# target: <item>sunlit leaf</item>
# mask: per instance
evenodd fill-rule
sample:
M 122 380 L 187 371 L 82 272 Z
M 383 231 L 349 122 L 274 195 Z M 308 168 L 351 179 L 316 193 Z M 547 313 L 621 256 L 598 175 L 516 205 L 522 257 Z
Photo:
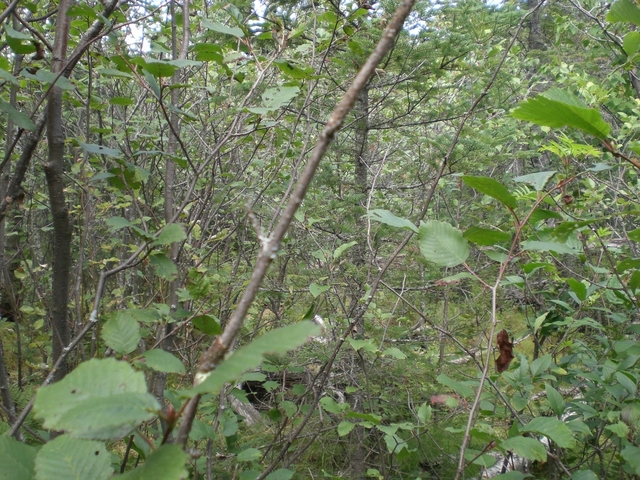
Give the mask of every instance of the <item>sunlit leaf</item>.
M 433 220 L 430 220 L 425 222 L 421 222 L 418 234 L 418 238 L 421 252 L 425 259 L 441 267 L 453 267 L 465 262 L 470 253 L 467 240 L 463 238 L 462 233 L 447 223 Z
M 517 200 L 508 190 L 503 184 L 489 177 L 475 176 L 463 176 L 462 179 L 467 185 L 484 194 L 496 199 L 509 208 L 514 210 L 517 206 Z
M 111 457 L 102 442 L 77 439 L 62 435 L 46 443 L 39 451 L 35 461 L 36 480 L 79 480 L 86 479 L 105 480 L 111 477 L 113 470 L 111 463 Z

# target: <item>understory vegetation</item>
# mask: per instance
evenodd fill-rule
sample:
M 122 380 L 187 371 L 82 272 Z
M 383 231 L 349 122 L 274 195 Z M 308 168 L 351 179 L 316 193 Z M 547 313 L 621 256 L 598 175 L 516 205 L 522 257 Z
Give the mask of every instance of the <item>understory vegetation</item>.
M 0 1 L 0 132 L 4 141 L 0 171 L 0 479 L 196 479 L 287 480 L 291 478 L 405 479 L 520 478 L 627 479 L 640 478 L 640 322 L 637 314 L 640 291 L 640 77 L 640 7 L 633 0 L 459 1 L 252 1 Z

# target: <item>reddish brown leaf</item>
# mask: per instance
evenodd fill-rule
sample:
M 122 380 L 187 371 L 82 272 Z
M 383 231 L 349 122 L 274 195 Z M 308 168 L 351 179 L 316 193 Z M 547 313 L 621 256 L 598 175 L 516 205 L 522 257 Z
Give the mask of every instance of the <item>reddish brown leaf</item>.
M 499 373 L 503 372 L 508 369 L 511 362 L 514 357 L 513 352 L 513 344 L 509 341 L 508 332 L 504 329 L 498 333 L 497 338 L 497 342 L 499 350 L 499 356 L 496 360 L 496 368 Z

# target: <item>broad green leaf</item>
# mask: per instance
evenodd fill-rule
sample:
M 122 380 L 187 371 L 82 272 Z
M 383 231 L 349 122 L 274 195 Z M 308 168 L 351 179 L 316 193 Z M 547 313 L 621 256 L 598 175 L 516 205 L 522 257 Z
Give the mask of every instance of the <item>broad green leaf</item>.
M 640 228 L 638 228 L 628 232 L 627 234 L 629 238 L 630 239 L 636 242 L 640 242 Z
M 626 372 L 621 372 L 619 371 L 615 373 L 615 377 L 619 384 L 628 391 L 631 395 L 635 396 L 637 389 L 637 380 L 628 373 Z
M 605 426 L 605 430 L 612 432 L 618 437 L 623 439 L 627 438 L 630 432 L 629 427 L 625 423 L 621 422 L 617 422 L 617 423 Z
M 426 402 L 425 402 L 418 408 L 417 413 L 418 419 L 420 420 L 421 424 L 426 424 L 430 419 L 432 415 L 432 411 L 431 406 L 426 404 Z
M 498 480 L 520 480 L 528 478 L 534 478 L 533 474 L 525 473 L 515 470 L 508 472 L 498 475 L 494 478 Z
M 118 150 L 110 148 L 100 145 L 92 144 L 88 144 L 78 141 L 77 141 L 81 148 L 90 153 L 109 156 L 114 156 L 118 157 L 122 155 L 122 152 Z
M 309 290 L 315 299 L 316 298 L 321 294 L 330 289 L 330 286 L 322 286 L 315 283 L 313 283 L 309 286 Z
M 133 104 L 133 99 L 132 99 L 128 97 L 113 97 L 109 99 L 109 104 L 113 105 L 117 105 L 126 106 Z
M 542 220 L 551 219 L 551 218 L 558 219 L 563 219 L 562 215 L 558 213 L 553 211 L 540 208 L 538 208 L 533 211 L 529 217 L 529 222 L 534 224 Z
M 160 232 L 155 241 L 151 244 L 152 246 L 167 245 L 175 242 L 179 242 L 187 238 L 186 234 L 181 224 L 172 223 L 165 226 Z
M 475 226 L 472 226 L 463 233 L 463 237 L 467 240 L 482 246 L 491 246 L 500 243 L 511 241 L 511 234 L 492 229 L 483 228 Z
M 545 446 L 539 441 L 537 439 L 519 436 L 509 438 L 500 442 L 500 447 L 504 450 L 513 452 L 518 455 L 534 461 L 546 461 L 547 453 Z
M 40 388 L 36 395 L 34 407 L 35 416 L 44 420 L 45 428 L 56 430 L 66 430 L 71 437 L 79 438 L 114 440 L 122 438 L 143 422 L 155 416 L 160 409 L 160 405 L 154 397 L 148 393 L 144 374 L 133 369 L 128 363 L 109 358 L 105 359 L 93 359 L 82 363 L 62 380 L 52 385 Z
M 578 470 L 572 474 L 571 480 L 599 480 L 600 477 L 590 470 Z
M 64 90 L 74 90 L 76 87 L 66 77 L 62 76 L 58 77 L 58 74 L 46 70 L 40 69 L 34 74 L 30 73 L 28 70 L 24 69 L 20 74 L 24 77 L 29 78 L 38 82 L 48 84 L 52 84 L 55 80 L 55 85 L 60 88 Z
M 356 241 L 352 241 L 344 244 L 335 249 L 333 255 L 333 259 L 336 260 L 347 250 L 357 244 L 357 242 Z
M 325 396 L 319 402 L 323 409 L 331 413 L 338 414 L 344 411 L 349 409 L 349 405 L 346 403 L 337 404 L 333 398 Z
M 292 471 L 287 469 L 282 468 L 277 470 L 276 470 L 265 477 L 265 480 L 290 480 L 293 476 L 295 472 Z
M 297 79 L 301 79 L 308 78 L 313 73 L 313 69 L 311 67 L 301 68 L 287 60 L 275 60 L 273 63 L 285 74 L 293 78 Z
M 208 335 L 219 335 L 222 331 L 219 321 L 214 317 L 210 315 L 199 315 L 201 316 L 194 317 L 192 321 L 193 326 L 200 331 Z
M 142 363 L 151 369 L 159 372 L 185 374 L 185 368 L 182 362 L 175 356 L 167 351 L 155 348 L 157 349 L 148 350 L 136 360 L 138 363 Z
M 518 183 L 525 183 L 533 186 L 536 191 L 542 191 L 548 182 L 557 172 L 555 171 L 544 171 L 516 177 L 512 180 Z
M 507 261 L 509 257 L 508 256 L 507 254 L 491 249 L 486 249 L 481 251 L 490 259 L 499 263 L 503 263 Z
M 21 86 L 20 85 L 19 82 L 12 74 L 1 68 L 0 69 L 0 78 L 8 82 L 17 87 Z
M 97 480 L 105 480 L 111 477 L 113 473 L 110 453 L 106 450 L 105 445 L 101 442 L 72 438 L 67 435 L 61 435 L 46 443 L 39 451 L 35 461 L 36 480 L 84 480 L 88 479 Z
M 548 437 L 560 447 L 563 448 L 572 448 L 575 444 L 575 440 L 571 431 L 564 422 L 554 417 L 538 417 L 533 419 L 526 425 L 520 428 L 520 432 L 534 432 Z
M 227 358 L 211 372 L 207 375 L 196 377 L 201 382 L 187 393 L 191 395 L 202 393 L 210 393 L 217 394 L 225 384 L 238 379 L 245 371 L 256 368 L 262 363 L 263 356 L 268 353 L 282 354 L 303 344 L 311 336 L 316 336 L 320 334 L 320 327 L 309 321 L 304 321 L 270 331 L 236 351 Z
M 616 0 L 611 7 L 606 17 L 606 20 L 613 23 L 616 22 L 623 22 L 625 23 L 630 22 L 640 27 L 640 9 L 632 0 Z
M 462 180 L 469 186 L 480 192 L 493 198 L 499 201 L 510 209 L 515 209 L 517 206 L 517 200 L 508 190 L 503 184 L 489 177 L 477 176 L 461 176 Z
M 121 71 L 117 69 L 109 68 L 103 68 L 95 70 L 101 75 L 103 75 L 109 77 L 133 78 L 133 75 L 127 72 Z
M 348 337 L 347 341 L 348 341 L 352 348 L 356 351 L 361 349 L 368 352 L 372 353 L 376 353 L 379 349 L 374 344 L 372 339 L 365 339 L 361 340 L 352 338 L 353 337 Z
M 148 72 L 153 77 L 161 78 L 164 77 L 170 77 L 177 71 L 178 67 L 172 64 L 168 61 L 160 60 L 147 60 L 140 57 L 133 59 L 132 62 L 142 67 L 144 72 Z M 153 86 L 151 87 L 158 98 L 160 97 Z
M 149 260 L 150 264 L 154 267 L 155 273 L 160 277 L 169 280 L 173 279 L 178 273 L 177 267 L 172 260 L 167 257 L 164 253 L 158 252 L 160 253 L 154 253 L 149 256 Z
M 620 453 L 623 458 L 629 465 L 632 469 L 636 475 L 640 475 L 640 448 L 635 446 L 629 445 L 622 449 Z
M 522 242 L 522 249 L 526 251 L 530 250 L 533 251 L 552 251 L 558 253 L 562 253 L 567 254 L 576 255 L 580 253 L 579 251 L 574 249 L 563 243 L 552 242 L 530 241 Z
M 412 222 L 407 219 L 396 216 L 387 210 L 377 209 L 375 210 L 369 210 L 367 213 L 368 218 L 375 221 L 399 228 L 404 228 L 418 233 L 418 228 Z
M 181 445 L 162 445 L 154 451 L 147 458 L 144 464 L 127 473 L 113 477 L 116 480 L 183 480 L 189 477 L 186 469 L 185 464 L 189 458 L 187 453 L 184 452 Z
M 555 88 L 551 88 L 545 92 L 521 103 L 512 113 L 513 117 L 540 125 L 554 128 L 558 128 L 567 126 L 577 128 L 602 140 L 606 139 L 609 135 L 611 128 L 603 119 L 599 111 L 594 108 L 589 108 L 568 92 Z
M 433 220 L 425 222 L 421 222 L 418 234 L 418 238 L 421 252 L 425 259 L 441 267 L 453 267 L 465 262 L 470 253 L 467 240 L 463 238 L 462 233 L 447 223 Z
M 6 42 L 13 51 L 17 54 L 25 55 L 36 51 L 33 37 L 19 31 L 13 29 L 6 22 L 3 26 L 6 34 Z M 22 70 L 26 72 L 26 69 Z
M 547 383 L 545 385 L 545 390 L 547 395 L 547 399 L 551 408 L 556 415 L 563 415 L 564 411 L 565 404 L 562 395 L 554 387 Z
M 17 126 L 26 130 L 33 131 L 36 127 L 34 123 L 29 116 L 19 111 L 10 104 L 4 101 L 0 100 L 0 110 L 1 110 L 8 114 L 11 119 Z
M 35 447 L 27 445 L 13 438 L 5 436 L 0 436 L 0 480 L 32 480 L 34 477 L 34 470 L 35 460 L 38 449 Z
M 624 38 L 623 43 L 623 48 L 628 57 L 633 56 L 637 51 L 640 44 L 640 33 L 636 31 L 632 31 L 627 33 Z
M 582 283 L 582 282 L 577 280 L 573 278 L 567 278 L 567 282 L 569 285 L 570 289 L 574 292 L 576 296 L 580 301 L 584 301 L 587 297 L 587 286 Z
M 210 30 L 220 33 L 234 36 L 238 38 L 244 38 L 244 33 L 241 28 L 233 27 L 228 27 L 218 22 L 207 20 L 209 19 L 202 19 L 202 26 Z
M 142 72 L 149 86 L 157 99 L 161 99 L 162 95 L 161 89 L 157 82 L 152 73 L 143 68 Z M 168 67 L 175 69 L 172 65 Z
M 217 45 L 209 43 L 199 43 L 193 47 L 193 50 L 196 54 L 195 58 L 199 61 L 214 61 L 219 64 L 223 64 L 223 52 L 221 47 Z
M 342 421 L 338 426 L 337 431 L 339 437 L 345 436 L 351 432 L 355 426 L 355 424 L 351 422 L 346 421 Z
M 107 345 L 118 353 L 124 354 L 128 354 L 136 349 L 141 338 L 139 325 L 135 318 L 129 315 L 126 311 L 118 311 L 107 321 L 102 330 L 101 335 Z
M 255 448 L 248 448 L 238 453 L 237 460 L 241 462 L 256 461 L 260 459 L 262 455 L 261 451 Z
M 546 354 L 534 360 L 531 364 L 530 367 L 531 374 L 534 378 L 545 372 L 551 365 L 552 361 L 551 355 Z
M 441 374 L 437 376 L 436 380 L 440 383 L 450 388 L 459 395 L 463 397 L 471 397 L 474 393 L 472 388 L 460 382 L 456 381 L 452 379 L 446 375 Z
M 288 103 L 299 94 L 300 88 L 296 86 L 290 87 L 286 87 L 282 87 L 266 89 L 262 96 L 263 105 L 269 109 L 274 110 Z
M 390 356 L 401 360 L 407 358 L 405 354 L 402 351 L 395 347 L 392 347 L 385 349 L 382 353 L 383 356 Z

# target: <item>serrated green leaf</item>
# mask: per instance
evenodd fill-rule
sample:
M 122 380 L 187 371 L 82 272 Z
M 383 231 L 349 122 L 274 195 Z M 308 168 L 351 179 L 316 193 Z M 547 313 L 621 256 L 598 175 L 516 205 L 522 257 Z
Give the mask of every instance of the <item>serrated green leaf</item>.
M 192 321 L 193 326 L 200 331 L 208 335 L 219 335 L 222 331 L 219 321 L 215 317 L 208 315 L 202 315 L 193 318 Z
M 132 99 L 128 97 L 113 97 L 109 99 L 109 104 L 113 105 L 117 105 L 126 106 L 133 104 L 133 99 Z
M 8 114 L 11 119 L 17 126 L 26 130 L 33 131 L 36 127 L 34 123 L 29 116 L 19 111 L 10 104 L 4 101 L 0 100 L 0 110 L 1 110 Z
M 427 405 L 426 402 L 422 404 L 421 404 L 417 411 L 417 415 L 419 420 L 420 420 L 421 424 L 425 424 L 430 420 L 432 413 L 432 411 L 431 406 Z
M 562 253 L 567 254 L 576 255 L 580 253 L 579 251 L 574 249 L 563 243 L 551 242 L 531 241 L 522 242 L 522 249 L 526 251 L 528 250 L 535 251 L 552 251 L 558 253 Z
M 525 183 L 533 186 L 537 192 L 542 191 L 548 182 L 557 172 L 555 171 L 542 171 L 544 172 L 539 172 L 516 177 L 513 180 L 518 183 Z
M 529 222 L 534 224 L 542 220 L 551 219 L 551 218 L 556 219 L 563 219 L 562 215 L 558 213 L 553 211 L 540 208 L 538 208 L 533 211 L 529 217 Z
M 169 280 L 173 279 L 178 273 L 175 263 L 164 254 L 160 252 L 149 255 L 149 260 L 150 264 L 154 267 L 155 273 L 160 277 Z
M 82 363 L 62 380 L 52 385 L 40 388 L 36 395 L 34 407 L 35 416 L 44 420 L 44 427 L 54 430 L 64 430 L 76 438 L 105 439 L 115 440 L 123 437 L 143 422 L 155 416 L 160 407 L 156 399 L 148 393 L 145 378 L 143 372 L 136 372 L 128 363 L 109 358 L 105 359 L 93 359 Z
M 389 211 L 380 209 L 376 209 L 374 210 L 369 210 L 367 213 L 367 217 L 374 221 L 386 224 L 394 227 L 407 229 L 418 233 L 418 228 L 412 222 L 407 219 L 396 216 Z
M 330 286 L 322 286 L 315 283 L 313 283 L 309 286 L 309 290 L 315 299 L 316 298 L 321 294 L 330 289 Z
M 101 335 L 107 345 L 118 353 L 127 354 L 136 349 L 141 338 L 138 321 L 131 316 L 126 311 L 118 311 L 107 321 L 102 330 Z
M 628 57 L 633 56 L 637 51 L 640 44 L 640 33 L 636 31 L 632 31 L 627 33 L 624 38 L 623 43 L 623 48 Z
M 111 68 L 103 68 L 101 69 L 97 69 L 97 73 L 98 73 L 105 76 L 112 77 L 133 78 L 133 75 L 127 72 L 126 72 Z
M 228 27 L 218 22 L 207 20 L 209 19 L 202 19 L 202 26 L 210 30 L 220 33 L 234 36 L 238 38 L 244 38 L 244 33 L 241 28 L 233 27 Z
M 552 362 L 552 358 L 550 354 L 545 354 L 532 362 L 530 366 L 531 375 L 535 378 L 544 372 L 550 367 Z
M 563 448 L 572 448 L 575 444 L 575 440 L 571 431 L 564 422 L 554 417 L 538 417 L 533 419 L 526 425 L 520 428 L 520 432 L 534 432 L 548 437 L 560 447 Z
M 472 226 L 463 233 L 463 237 L 467 240 L 482 246 L 491 246 L 500 243 L 511 241 L 511 234 L 492 229 L 483 228 L 475 226 Z
M 29 72 L 29 71 L 25 69 L 20 73 L 23 77 L 38 81 L 38 82 L 48 84 L 52 84 L 55 80 L 55 86 L 60 88 L 64 90 L 74 90 L 76 86 L 65 77 L 49 71 L 41 69 L 34 74 Z
M 113 473 L 110 455 L 102 442 L 91 441 L 72 438 L 67 435 L 62 435 L 46 443 L 39 451 L 35 461 L 36 480 L 84 480 L 88 479 L 97 480 L 107 480 Z
M 546 461 L 547 453 L 545 446 L 539 441 L 533 438 L 518 436 L 516 437 L 509 438 L 500 442 L 500 447 L 504 450 L 513 452 L 518 455 L 534 461 Z
M 255 448 L 247 448 L 239 453 L 237 457 L 237 461 L 243 462 L 256 461 L 260 459 L 262 455 L 261 451 Z
M 629 465 L 636 475 L 640 475 L 640 448 L 635 446 L 629 445 L 622 449 L 620 453 L 623 458 Z
M 352 348 L 356 351 L 361 349 L 368 352 L 372 353 L 376 353 L 378 350 L 377 346 L 374 344 L 372 339 L 365 339 L 361 340 L 352 338 L 353 337 L 348 337 L 348 341 Z
M 149 455 L 145 463 L 131 471 L 124 474 L 112 477 L 117 480 L 146 480 L 150 479 L 161 480 L 183 480 L 189 477 L 185 465 L 189 457 L 183 450 L 181 445 L 162 445 Z
M 84 142 L 77 141 L 81 148 L 90 153 L 94 154 L 118 157 L 122 155 L 122 152 L 118 150 L 110 148 L 101 145 L 82 143 Z
M 277 470 L 276 470 L 265 477 L 265 480 L 289 480 L 293 477 L 294 473 L 293 471 L 286 469 L 282 468 Z
M 587 287 L 581 282 L 573 278 L 567 278 L 567 282 L 569 285 L 570 289 L 574 292 L 576 296 L 580 301 L 584 301 L 587 297 Z
M 169 352 L 159 349 L 153 349 L 145 352 L 139 357 L 138 362 L 142 363 L 151 369 L 159 372 L 184 374 L 186 372 L 183 363 L 175 356 Z
M 418 239 L 421 252 L 425 259 L 441 267 L 453 267 L 465 262 L 470 253 L 467 240 L 463 238 L 462 233 L 447 223 L 431 220 L 426 222 L 421 222 L 418 234 Z
M 270 353 L 281 354 L 300 346 L 311 336 L 316 336 L 320 334 L 320 327 L 309 321 L 304 321 L 270 331 L 236 351 L 226 359 L 198 385 L 189 391 L 189 394 L 194 395 L 198 393 L 210 393 L 217 394 L 225 384 L 238 379 L 245 371 L 256 368 L 261 364 L 265 354 Z
M 345 421 L 343 421 L 338 425 L 337 432 L 340 438 L 348 434 L 352 431 L 355 426 L 355 424 L 351 422 Z
M 333 255 L 333 259 L 336 260 L 347 250 L 354 246 L 355 245 L 359 242 L 353 241 L 344 244 L 335 249 Z
M 20 86 L 19 82 L 12 74 L 1 68 L 0 69 L 0 78 L 1 78 L 15 86 L 18 87 Z
M 301 68 L 297 66 L 290 61 L 286 60 L 275 60 L 273 63 L 285 74 L 290 76 L 295 79 L 304 79 L 309 77 L 313 73 L 313 69 L 311 67 Z
M 489 177 L 477 176 L 461 176 L 462 180 L 469 186 L 480 192 L 493 198 L 499 201 L 510 209 L 515 209 L 517 206 L 517 200 L 508 190 L 503 184 Z
M 436 377 L 436 379 L 438 382 L 450 388 L 459 395 L 463 397 L 471 397 L 474 393 L 472 388 L 460 382 L 456 381 L 452 379 L 446 375 L 441 374 Z
M 290 87 L 286 87 L 282 87 L 266 89 L 262 96 L 263 105 L 270 110 L 274 110 L 277 109 L 283 105 L 287 104 L 298 95 L 300 88 L 296 86 Z
M 569 93 L 556 88 L 552 88 L 547 91 L 523 102 L 512 113 L 513 117 L 540 125 L 556 128 L 567 126 L 577 128 L 602 140 L 607 138 L 611 129 L 610 125 L 605 122 L 597 109 L 587 107 L 575 97 Z
M 142 72 L 149 86 L 157 99 L 161 99 L 162 95 L 160 87 L 154 77 L 150 72 L 143 68 Z M 176 67 L 170 67 L 175 68 Z
M 623 22 L 625 23 L 630 22 L 640 27 L 640 9 L 632 0 L 616 0 L 611 7 L 605 19 L 610 22 Z
M 160 232 L 156 239 L 152 244 L 152 246 L 167 245 L 175 242 L 179 242 L 187 238 L 186 234 L 181 224 L 171 223 L 173 224 L 166 225 Z
M 38 452 L 38 448 L 27 445 L 13 438 L 5 436 L 0 436 L 0 480 L 32 480 L 34 476 L 35 459 Z
M 382 352 L 383 357 L 384 356 L 391 356 L 397 359 L 403 359 L 407 358 L 405 354 L 402 351 L 395 347 L 391 347 L 386 349 Z

